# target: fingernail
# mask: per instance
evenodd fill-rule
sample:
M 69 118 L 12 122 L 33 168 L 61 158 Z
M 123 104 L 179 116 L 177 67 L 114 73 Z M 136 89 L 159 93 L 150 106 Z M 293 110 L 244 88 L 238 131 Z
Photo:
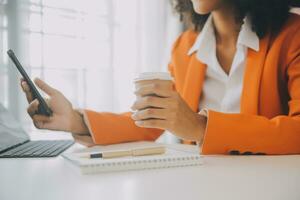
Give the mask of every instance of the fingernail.
M 26 92 L 26 82 L 22 82 L 21 86 L 24 92 Z
M 134 121 L 136 118 L 136 114 L 135 113 L 131 115 L 131 117 Z
M 142 126 L 143 122 L 139 121 L 135 121 L 135 124 L 138 126 Z
M 41 126 L 41 122 L 36 122 L 36 125 L 39 129 Z

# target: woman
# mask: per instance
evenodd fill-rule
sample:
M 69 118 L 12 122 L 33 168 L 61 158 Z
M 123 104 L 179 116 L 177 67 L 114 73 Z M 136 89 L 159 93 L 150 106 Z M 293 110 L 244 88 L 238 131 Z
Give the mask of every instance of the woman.
M 38 128 L 73 132 L 75 139 L 87 145 L 98 144 L 107 144 L 143 140 L 155 140 L 165 130 L 169 130 L 174 134 L 186 140 L 195 141 L 202 144 L 202 154 L 300 154 L 300 16 L 288 12 L 293 3 L 288 0 L 177 0 L 177 10 L 191 22 L 194 28 L 183 33 L 175 43 L 169 69 L 174 78 L 175 90 L 163 81 L 153 81 L 137 90 L 136 94 L 144 97 L 138 99 L 131 108 L 138 111 L 133 115 L 129 113 L 120 114 L 106 113 L 99 113 L 91 111 L 77 111 L 73 109 L 71 103 L 59 92 L 40 80 L 36 80 L 36 84 L 50 96 L 49 104 L 55 113 L 51 118 L 36 114 L 38 102 L 32 100 L 30 90 L 23 80 L 21 84 L 30 104 L 28 112 Z M 148 94 L 155 94 L 159 97 L 149 97 Z

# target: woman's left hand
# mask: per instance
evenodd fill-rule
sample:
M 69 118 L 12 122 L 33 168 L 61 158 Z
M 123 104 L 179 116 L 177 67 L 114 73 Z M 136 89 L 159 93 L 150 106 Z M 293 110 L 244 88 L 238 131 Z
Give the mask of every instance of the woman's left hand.
M 136 121 L 135 122 L 137 126 L 147 128 L 156 128 L 170 131 L 177 136 L 183 139 L 200 142 L 203 140 L 203 135 L 205 131 L 207 118 L 194 112 L 190 108 L 177 92 L 173 89 L 167 86 L 165 81 L 155 80 L 154 81 L 139 88 L 135 93 L 139 97 L 136 101 L 132 107 L 132 110 L 137 111 L 132 115 L 132 119 Z

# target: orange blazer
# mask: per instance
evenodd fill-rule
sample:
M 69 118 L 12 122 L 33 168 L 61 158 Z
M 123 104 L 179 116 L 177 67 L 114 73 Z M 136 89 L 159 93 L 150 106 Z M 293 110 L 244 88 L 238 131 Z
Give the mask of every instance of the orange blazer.
M 300 16 L 292 14 L 279 34 L 269 34 L 260 40 L 260 51 L 258 52 L 249 49 L 248 54 L 241 101 L 241 113 L 237 114 L 232 114 L 222 113 L 211 110 L 208 111 L 208 119 L 207 126 L 202 147 L 202 154 L 228 154 L 233 151 L 272 154 L 300 154 Z M 194 43 L 198 33 L 190 30 L 182 34 L 175 43 L 172 53 L 172 57 L 169 69 L 174 78 L 175 84 L 177 90 L 192 109 L 193 111 L 198 112 L 199 102 L 206 72 L 206 65 L 197 60 L 196 53 L 188 57 L 188 52 Z M 163 130 L 152 129 L 148 129 L 136 127 L 129 113 L 120 114 L 106 113 L 99 113 L 85 110 L 85 118 L 91 132 L 94 143 L 103 145 L 108 144 L 142 140 L 155 140 L 162 134 Z

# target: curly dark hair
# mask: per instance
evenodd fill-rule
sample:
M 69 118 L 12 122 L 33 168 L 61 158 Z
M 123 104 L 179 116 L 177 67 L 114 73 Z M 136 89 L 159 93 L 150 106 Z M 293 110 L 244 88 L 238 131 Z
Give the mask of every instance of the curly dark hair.
M 272 32 L 279 32 L 281 28 L 289 17 L 289 13 L 290 7 L 300 7 L 300 0 L 226 0 L 234 5 L 236 11 L 235 16 L 239 23 L 245 16 L 249 16 L 251 20 L 252 24 L 252 28 L 257 34 L 260 38 L 264 37 L 269 30 L 272 30 Z M 201 30 L 209 15 L 200 15 L 195 12 L 191 0 L 173 0 L 173 3 L 175 3 L 175 8 L 180 14 L 182 19 L 186 20 L 193 25 L 195 31 L 201 31 Z

